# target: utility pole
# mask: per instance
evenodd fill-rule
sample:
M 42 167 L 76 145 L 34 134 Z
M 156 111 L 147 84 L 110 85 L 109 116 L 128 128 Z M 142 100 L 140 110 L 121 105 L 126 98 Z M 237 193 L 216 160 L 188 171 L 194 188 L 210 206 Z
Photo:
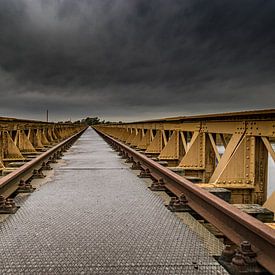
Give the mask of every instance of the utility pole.
M 47 108 L 46 113 L 46 120 L 48 123 L 49 119 L 49 113 Z

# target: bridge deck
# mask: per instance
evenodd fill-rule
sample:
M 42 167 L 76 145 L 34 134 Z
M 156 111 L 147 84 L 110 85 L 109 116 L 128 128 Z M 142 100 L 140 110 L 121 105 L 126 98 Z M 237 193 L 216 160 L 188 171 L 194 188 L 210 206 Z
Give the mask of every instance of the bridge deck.
M 200 237 L 189 226 L 184 224 L 172 213 L 166 209 L 160 197 L 148 190 L 143 180 L 135 176 L 101 138 L 92 129 L 88 129 L 64 157 L 67 164 L 56 169 L 51 181 L 43 185 L 27 199 L 19 200 L 21 207 L 16 214 L 8 217 L 0 226 L 0 274 L 7 274 L 227 274 L 224 270 L 211 256 Z

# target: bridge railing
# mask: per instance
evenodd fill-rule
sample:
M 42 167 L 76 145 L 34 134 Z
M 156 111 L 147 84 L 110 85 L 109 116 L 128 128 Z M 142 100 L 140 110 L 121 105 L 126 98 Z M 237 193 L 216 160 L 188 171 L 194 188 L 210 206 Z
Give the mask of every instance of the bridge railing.
M 24 162 L 30 155 L 34 155 L 42 152 L 83 130 L 86 126 L 82 124 L 74 123 L 51 123 L 39 121 L 15 119 L 16 118 L 0 118 L 0 175 L 8 171 L 7 167 L 12 163 L 17 162 Z
M 96 127 L 101 131 L 115 138 L 157 160 L 167 164 L 170 169 L 176 171 L 188 179 L 195 181 L 202 186 L 225 188 L 231 190 L 231 203 L 250 203 L 263 204 L 267 197 L 268 165 L 268 152 L 275 162 L 275 153 L 272 147 L 272 143 L 275 139 L 275 110 L 262 110 L 258 111 L 229 113 L 220 114 L 171 118 L 125 123 L 102 125 Z

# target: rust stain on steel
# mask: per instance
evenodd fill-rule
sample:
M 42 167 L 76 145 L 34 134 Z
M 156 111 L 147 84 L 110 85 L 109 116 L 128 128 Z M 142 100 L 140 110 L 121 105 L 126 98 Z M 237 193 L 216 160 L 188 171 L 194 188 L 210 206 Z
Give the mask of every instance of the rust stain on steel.
M 275 254 L 275 234 L 273 230 L 261 222 L 220 199 L 189 181 L 134 150 L 122 143 L 96 129 L 98 132 L 111 142 L 122 148 L 136 160 L 147 166 L 150 171 L 159 174 L 163 179 L 166 187 L 176 195 L 180 196 L 184 194 L 188 201 L 188 205 L 208 221 L 218 228 L 222 232 L 232 241 L 237 244 L 239 244 L 243 241 L 248 241 L 252 243 L 253 251 L 257 253 L 256 260 L 270 272 L 275 274 L 275 266 L 273 258 Z

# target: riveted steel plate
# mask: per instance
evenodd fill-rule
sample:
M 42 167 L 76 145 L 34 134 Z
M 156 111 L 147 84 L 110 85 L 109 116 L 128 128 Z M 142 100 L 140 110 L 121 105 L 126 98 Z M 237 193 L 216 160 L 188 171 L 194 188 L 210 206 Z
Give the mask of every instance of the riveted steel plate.
M 118 156 L 92 129 L 88 129 L 85 133 L 65 155 L 66 165 L 55 171 L 51 181 L 43 185 L 30 196 L 17 198 L 17 202 L 21 207 L 16 214 L 8 217 L 0 226 L 0 274 L 6 274 L 227 274 L 225 270 L 212 258 L 198 234 L 165 208 L 161 198 L 149 190 L 140 178 L 136 177 L 130 169 L 120 169 L 128 166 L 122 164 Z M 108 167 L 113 169 L 94 169 Z

